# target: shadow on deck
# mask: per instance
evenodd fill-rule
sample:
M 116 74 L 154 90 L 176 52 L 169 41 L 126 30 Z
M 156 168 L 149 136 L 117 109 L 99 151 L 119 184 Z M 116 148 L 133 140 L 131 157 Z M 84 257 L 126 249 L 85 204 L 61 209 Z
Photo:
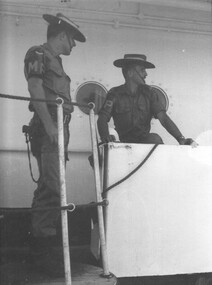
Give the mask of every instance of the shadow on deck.
M 103 272 L 101 265 L 93 256 L 90 250 L 90 243 L 91 229 L 90 225 L 91 217 L 96 220 L 96 215 L 95 211 L 85 210 L 77 210 L 71 213 L 68 213 L 70 250 L 71 261 L 72 281 L 73 285 L 87 284 L 102 285 L 100 284 L 115 285 L 201 285 L 212 285 L 212 277 L 211 273 L 205 274 L 188 274 L 169 276 L 137 277 L 131 278 L 117 278 L 117 284 L 115 276 L 107 279 L 100 276 Z M 0 219 L 0 285 L 23 285 L 27 284 L 34 285 L 60 285 L 65 284 L 63 279 L 52 279 L 35 271 L 30 264 L 29 249 L 30 213 L 10 213 L 6 215 L 0 211 L 0 216 L 4 217 Z
M 17 285 L 32 284 L 41 285 L 54 284 L 56 285 L 65 284 L 64 278 L 57 279 L 53 279 L 34 269 L 30 260 L 30 253 L 29 249 L 30 237 L 30 228 L 31 216 L 29 212 L 21 213 L 16 213 L 0 211 L 0 263 L 0 285 Z M 106 278 L 102 277 L 103 270 L 100 263 L 93 257 L 90 250 L 91 222 L 91 218 L 96 219 L 96 210 L 84 209 L 82 210 L 77 210 L 71 213 L 68 213 L 69 233 L 72 281 L 73 285 L 84 284 L 105 284 L 112 285 L 116 284 L 116 278 L 113 276 Z M 58 225 L 58 229 L 60 229 L 60 225 Z

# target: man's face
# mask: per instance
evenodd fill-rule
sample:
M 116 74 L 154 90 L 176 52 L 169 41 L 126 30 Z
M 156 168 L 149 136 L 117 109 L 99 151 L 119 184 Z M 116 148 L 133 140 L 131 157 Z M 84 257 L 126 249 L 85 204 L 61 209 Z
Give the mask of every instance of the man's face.
M 145 68 L 141 65 L 135 65 L 131 67 L 132 75 L 131 79 L 136 83 L 139 85 L 140 84 L 145 84 L 145 78 L 147 77 L 147 73 Z
M 73 47 L 77 46 L 76 45 L 73 34 L 66 32 L 64 35 L 63 54 L 66 55 L 70 55 L 71 52 Z

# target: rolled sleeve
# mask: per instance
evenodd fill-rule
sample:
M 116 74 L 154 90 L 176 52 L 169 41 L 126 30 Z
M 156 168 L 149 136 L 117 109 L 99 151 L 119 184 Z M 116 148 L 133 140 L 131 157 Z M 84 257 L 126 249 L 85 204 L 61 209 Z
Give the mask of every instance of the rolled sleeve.
M 99 116 L 101 117 L 102 116 L 106 117 L 107 121 L 109 121 L 112 115 L 114 103 L 114 96 L 112 91 L 109 91 L 107 95 L 106 99 L 102 107 L 99 112 Z
M 161 112 L 161 111 L 165 111 L 166 113 L 166 109 L 165 107 L 162 103 L 158 94 L 152 89 L 151 90 L 151 95 L 150 99 L 151 105 L 151 111 L 154 117 L 157 118 L 157 114 Z

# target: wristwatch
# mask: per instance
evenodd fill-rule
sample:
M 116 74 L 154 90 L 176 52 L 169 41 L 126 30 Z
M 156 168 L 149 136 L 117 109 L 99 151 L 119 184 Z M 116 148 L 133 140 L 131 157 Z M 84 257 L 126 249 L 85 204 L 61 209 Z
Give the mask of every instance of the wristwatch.
M 181 136 L 177 138 L 177 140 L 180 144 L 180 141 L 185 140 L 185 137 L 181 135 Z

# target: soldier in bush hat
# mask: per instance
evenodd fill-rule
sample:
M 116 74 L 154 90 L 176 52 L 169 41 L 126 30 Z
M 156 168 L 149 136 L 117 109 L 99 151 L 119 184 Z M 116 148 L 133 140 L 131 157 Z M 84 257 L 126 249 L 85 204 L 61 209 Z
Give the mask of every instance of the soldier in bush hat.
M 69 124 L 73 110 L 73 106 L 69 104 L 71 102 L 70 89 L 70 79 L 63 69 L 61 55 L 68 56 L 76 45 L 76 41 L 85 43 L 86 39 L 75 23 L 59 12 L 56 16 L 47 14 L 42 15 L 48 24 L 47 33 L 47 42 L 41 45 L 31 47 L 27 52 L 25 58 L 25 76 L 28 84 L 28 88 L 31 98 L 36 99 L 42 99 L 51 100 L 61 96 L 64 101 L 63 107 L 64 115 L 64 141 L 66 156 L 66 161 L 68 160 L 67 153 L 69 138 Z M 37 160 L 40 176 L 33 199 L 32 208 L 47 207 L 56 207 L 60 206 L 59 178 L 58 143 L 57 117 L 56 104 L 31 101 L 29 108 L 33 115 L 30 125 L 31 150 Z M 32 216 L 31 249 L 33 262 L 35 267 L 54 277 L 64 276 L 63 254 L 55 251 L 55 246 L 58 246 L 60 242 L 60 236 L 57 235 L 57 226 L 59 211 L 43 211 L 41 212 L 33 212 Z
M 146 56 L 142 54 L 125 54 L 123 58 L 115 60 L 113 64 L 118 68 L 122 68 L 122 72 L 125 80 L 125 84 L 113 88 L 108 92 L 106 100 L 99 113 L 98 124 L 98 128 L 101 139 L 104 142 L 114 141 L 114 136 L 109 135 L 108 124 L 109 120 L 113 117 L 115 128 L 121 142 L 130 143 L 143 143 L 162 144 L 163 142 L 162 138 L 157 133 L 150 133 L 151 125 L 151 121 L 153 117 L 159 120 L 163 127 L 177 140 L 179 144 L 195 144 L 192 139 L 185 139 L 179 129 L 167 114 L 165 107 L 160 101 L 157 94 L 154 89 L 147 85 L 145 81 L 147 74 L 146 69 L 151 69 L 156 68 L 154 64 L 148 61 Z

